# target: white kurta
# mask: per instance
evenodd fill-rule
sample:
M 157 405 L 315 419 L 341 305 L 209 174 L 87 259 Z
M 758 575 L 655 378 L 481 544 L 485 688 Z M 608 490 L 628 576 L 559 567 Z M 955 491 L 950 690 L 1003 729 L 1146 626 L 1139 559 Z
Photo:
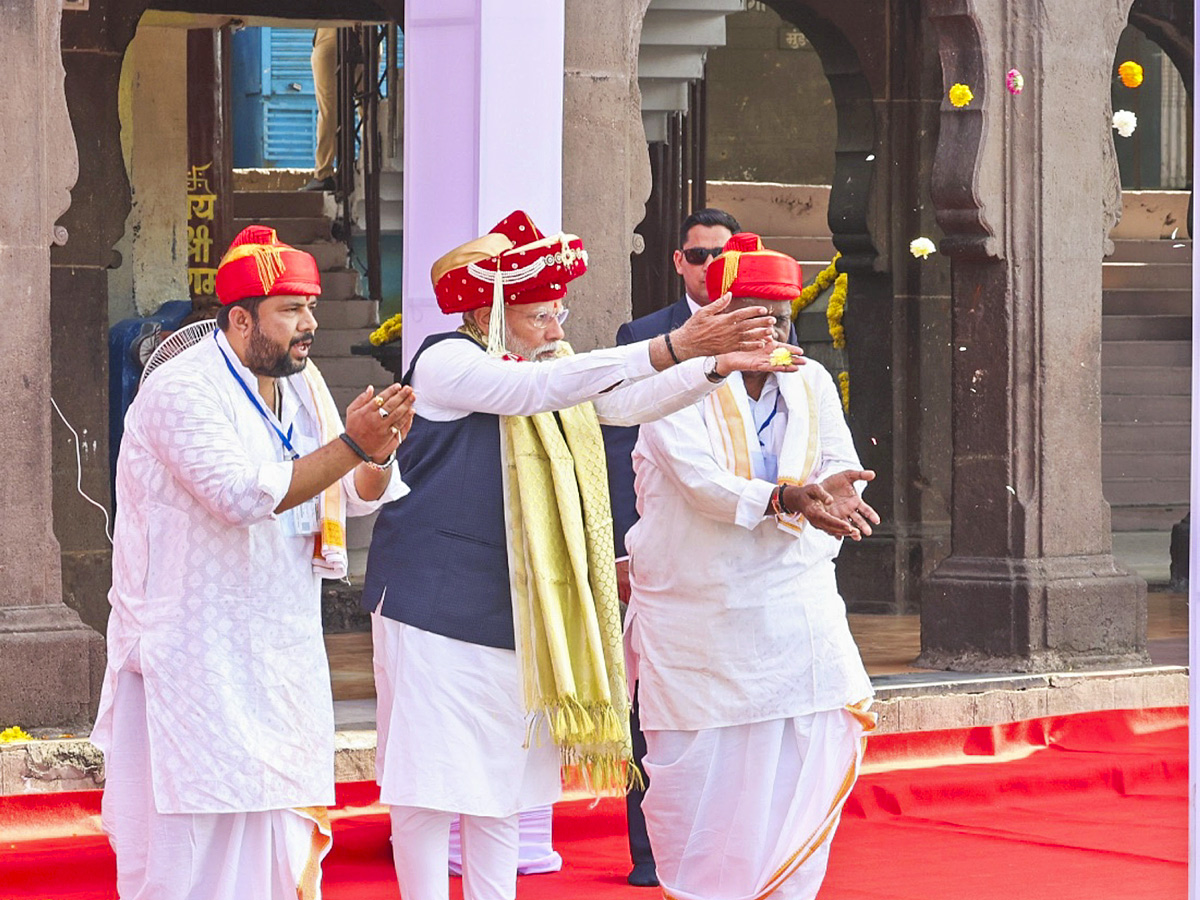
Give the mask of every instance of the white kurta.
M 292 443 L 302 455 L 320 445 L 320 429 L 297 391 L 307 391 L 300 375 L 283 380 L 282 421 L 264 418 L 227 367 L 221 348 L 242 380 L 253 389 L 255 381 L 219 332 L 165 364 L 148 379 L 128 411 L 117 471 L 117 502 L 106 678 L 92 740 L 105 751 L 111 744 L 111 711 L 118 673 L 125 668 L 143 674 L 154 803 L 159 813 L 243 812 L 329 804 L 334 802 L 332 697 L 320 617 L 321 579 L 312 566 L 313 535 L 291 535 L 273 511 L 291 484 L 292 465 L 269 421 L 293 433 Z M 383 497 L 370 503 L 357 496 L 352 472 L 342 479 L 348 515 L 362 515 L 407 492 L 397 472 Z
M 552 803 L 560 794 L 559 753 L 547 737 L 525 748 L 526 725 L 516 652 L 472 645 L 375 616 L 373 622 L 377 692 L 379 697 L 377 774 L 383 803 L 495 817 L 508 816 L 530 806 Z M 413 375 L 417 414 L 432 421 L 452 421 L 476 412 L 500 415 L 525 415 L 566 408 L 592 399 L 599 417 L 605 424 L 638 424 L 692 405 L 716 387 L 704 377 L 704 360 L 695 359 L 655 375 L 646 342 L 534 363 L 491 358 L 474 342 L 446 339 L 422 353 Z M 498 473 L 479 473 L 479 478 L 500 477 Z
M 633 457 L 640 519 L 627 536 L 632 594 L 626 626 L 630 681 L 638 680 L 642 729 L 694 730 L 750 723 L 835 709 L 870 696 L 872 690 L 847 624 L 844 604 L 837 591 L 834 563 L 841 542 L 809 526 L 799 536 L 777 529 L 774 518 L 764 514 L 775 482 L 765 479 L 765 459 L 759 446 L 750 447 L 756 478 L 739 478 L 719 464 L 712 451 L 700 403 L 642 427 Z M 772 377 L 807 379 L 818 400 L 821 450 L 811 480 L 861 466 L 844 419 L 837 390 L 826 369 L 811 360 L 797 371 Z M 745 392 L 739 373 L 729 377 L 735 391 Z

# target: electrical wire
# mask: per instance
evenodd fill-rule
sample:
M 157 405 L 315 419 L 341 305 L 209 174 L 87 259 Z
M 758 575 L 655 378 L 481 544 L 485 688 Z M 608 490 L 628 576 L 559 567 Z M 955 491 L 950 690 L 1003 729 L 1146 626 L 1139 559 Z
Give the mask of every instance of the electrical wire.
M 78 493 L 89 503 L 101 511 L 104 517 L 106 538 L 112 546 L 113 542 L 110 524 L 110 517 L 108 509 L 89 496 L 82 488 L 82 475 L 81 442 L 77 432 L 67 419 L 52 396 L 50 401 L 54 409 L 63 423 L 70 431 L 74 439 L 77 468 L 77 479 L 76 488 Z

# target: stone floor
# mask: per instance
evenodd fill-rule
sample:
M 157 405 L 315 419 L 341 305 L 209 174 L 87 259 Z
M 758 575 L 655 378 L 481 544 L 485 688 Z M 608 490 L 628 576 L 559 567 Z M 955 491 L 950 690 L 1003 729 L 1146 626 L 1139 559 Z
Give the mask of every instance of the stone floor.
M 850 625 L 867 669 L 877 689 L 890 694 L 898 691 L 919 692 L 934 685 L 949 691 L 954 684 L 983 686 L 986 681 L 990 688 L 1007 687 L 1021 689 L 1042 684 L 1049 676 L 982 676 L 922 669 L 912 665 L 920 651 L 920 625 L 918 616 L 850 615 Z M 373 728 L 375 715 L 370 635 L 365 633 L 326 635 L 326 644 L 329 652 L 339 729 Z M 1186 595 L 1152 592 L 1148 598 L 1148 641 L 1152 664 L 1157 667 L 1187 666 L 1188 660 L 1188 616 Z

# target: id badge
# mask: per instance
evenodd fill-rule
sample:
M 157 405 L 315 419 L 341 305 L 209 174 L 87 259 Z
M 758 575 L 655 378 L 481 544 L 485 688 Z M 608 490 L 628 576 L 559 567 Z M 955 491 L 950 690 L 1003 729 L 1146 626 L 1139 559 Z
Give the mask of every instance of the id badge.
M 320 530 L 320 521 L 317 498 L 313 498 L 289 510 L 284 517 L 284 527 L 289 536 L 305 536 L 315 534 Z

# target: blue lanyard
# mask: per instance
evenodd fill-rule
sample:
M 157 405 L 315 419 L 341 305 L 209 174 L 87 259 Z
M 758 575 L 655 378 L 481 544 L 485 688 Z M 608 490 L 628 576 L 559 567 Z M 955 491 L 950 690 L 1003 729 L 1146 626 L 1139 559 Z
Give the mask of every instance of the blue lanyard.
M 762 432 L 768 427 L 778 411 L 779 407 L 777 395 L 776 403 L 770 414 L 757 430 L 758 439 L 761 447 L 765 449 L 765 445 L 762 439 Z
M 217 340 L 217 345 L 229 371 L 241 387 L 248 398 L 266 422 L 277 435 L 292 461 L 299 459 L 300 455 L 294 448 L 291 442 L 291 438 L 293 434 L 294 424 L 289 426 L 287 433 L 282 432 L 268 414 L 260 398 L 255 395 L 238 374 Z M 216 341 L 218 331 L 214 330 L 213 335 Z

